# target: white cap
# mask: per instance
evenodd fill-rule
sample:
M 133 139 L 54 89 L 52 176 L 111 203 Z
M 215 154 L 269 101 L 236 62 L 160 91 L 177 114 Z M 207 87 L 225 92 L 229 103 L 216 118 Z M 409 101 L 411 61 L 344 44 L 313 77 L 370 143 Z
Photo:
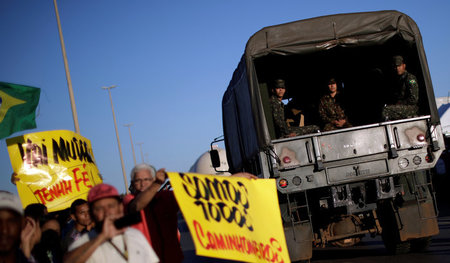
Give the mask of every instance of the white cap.
M 23 216 L 24 212 L 20 199 L 16 196 L 9 192 L 0 190 L 0 209 L 9 209 L 14 211 Z

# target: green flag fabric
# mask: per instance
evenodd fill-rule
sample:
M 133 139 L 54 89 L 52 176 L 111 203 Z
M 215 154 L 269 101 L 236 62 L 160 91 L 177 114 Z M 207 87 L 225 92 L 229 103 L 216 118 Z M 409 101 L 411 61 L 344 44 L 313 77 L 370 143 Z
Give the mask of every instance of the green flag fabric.
M 1 82 L 0 83 L 0 140 L 12 134 L 19 131 L 36 128 L 35 115 L 36 108 L 39 102 L 40 94 L 40 89 L 33 87 Z

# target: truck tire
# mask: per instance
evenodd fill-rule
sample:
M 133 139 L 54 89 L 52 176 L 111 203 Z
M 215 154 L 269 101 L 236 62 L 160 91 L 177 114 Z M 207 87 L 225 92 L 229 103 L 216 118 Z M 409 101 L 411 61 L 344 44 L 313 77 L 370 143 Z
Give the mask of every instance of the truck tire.
M 379 204 L 379 208 L 380 222 L 383 229 L 382 232 L 382 239 L 384 243 L 385 247 L 389 254 L 397 255 L 409 253 L 410 249 L 410 241 L 401 241 L 400 239 L 398 227 L 394 212 L 392 203 L 389 201 L 384 201 Z
M 409 241 L 403 241 L 405 242 L 398 241 L 394 239 L 385 239 L 383 236 L 383 241 L 387 251 L 388 251 L 389 254 L 395 255 L 406 254 L 410 252 L 411 244 Z
M 429 247 L 431 243 L 431 237 L 426 237 L 422 238 L 414 239 L 410 241 L 411 245 L 411 251 L 414 252 L 422 252 L 426 251 Z

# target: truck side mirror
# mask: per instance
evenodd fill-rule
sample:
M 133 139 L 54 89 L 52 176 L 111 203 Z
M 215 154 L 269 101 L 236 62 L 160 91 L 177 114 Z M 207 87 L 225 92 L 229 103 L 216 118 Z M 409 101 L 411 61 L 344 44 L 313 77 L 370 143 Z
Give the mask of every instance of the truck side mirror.
M 218 150 L 214 149 L 212 149 L 211 151 L 210 149 L 210 154 L 211 162 L 213 167 L 216 168 L 220 167 L 220 159 Z

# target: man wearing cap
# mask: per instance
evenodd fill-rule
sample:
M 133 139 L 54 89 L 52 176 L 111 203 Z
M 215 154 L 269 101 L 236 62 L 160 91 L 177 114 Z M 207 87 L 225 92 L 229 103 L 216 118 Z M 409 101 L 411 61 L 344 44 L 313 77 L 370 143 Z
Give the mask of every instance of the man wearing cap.
M 22 205 L 18 197 L 8 192 L 0 190 L 0 262 L 4 263 L 15 262 L 29 262 L 20 248 L 21 240 L 21 235 L 22 229 L 25 223 L 24 221 Z
M 282 101 L 286 91 L 285 81 L 282 79 L 276 79 L 273 88 L 271 89 L 272 95 L 269 101 L 271 106 L 273 119 L 277 138 L 290 137 L 312 133 L 318 132 L 319 127 L 315 125 L 310 125 L 299 127 L 292 127 L 288 126 L 285 117 L 285 106 Z
M 83 235 L 69 246 L 69 251 L 65 257 L 65 262 L 103 262 L 107 263 L 118 262 L 159 262 L 158 258 L 141 232 L 133 228 L 126 227 L 118 230 L 114 225 L 114 221 L 120 218 L 124 215 L 124 208 L 118 192 L 113 186 L 106 184 L 99 184 L 90 189 L 88 196 L 88 201 L 92 217 L 96 224 L 95 230 Z
M 324 124 L 324 131 L 328 131 L 343 128 L 347 128 L 352 126 L 348 120 L 345 114 L 344 110 L 341 105 L 341 96 L 337 89 L 337 83 L 335 78 L 330 78 L 328 82 L 328 94 L 324 95 L 320 100 L 319 107 L 319 113 L 321 117 Z
M 395 98 L 396 102 L 392 105 L 386 105 L 383 110 L 382 114 L 384 120 L 395 120 L 405 118 L 413 117 L 418 115 L 418 108 L 419 90 L 418 83 L 416 77 L 412 74 L 406 71 L 406 65 L 402 56 L 393 56 L 393 65 L 395 70 L 398 77 L 396 85 Z

